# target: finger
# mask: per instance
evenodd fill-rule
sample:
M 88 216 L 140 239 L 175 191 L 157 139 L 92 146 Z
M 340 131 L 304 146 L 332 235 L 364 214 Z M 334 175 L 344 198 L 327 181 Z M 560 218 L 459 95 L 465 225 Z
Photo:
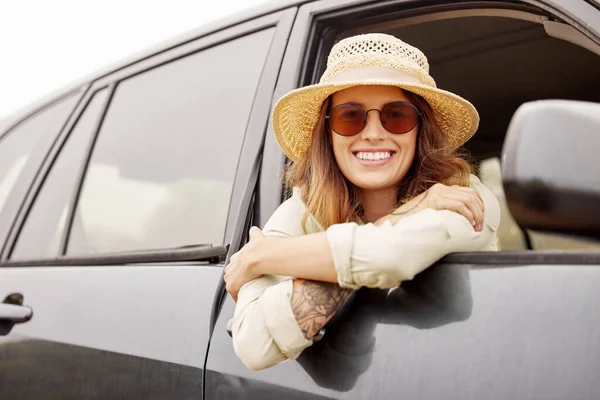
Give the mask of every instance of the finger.
M 237 297 L 238 293 L 231 287 L 228 284 L 226 287 L 226 290 L 230 295 L 233 298 L 234 302 L 237 302 Z
M 227 284 L 226 285 L 226 292 L 230 294 L 234 301 L 235 302 L 237 302 L 238 294 L 239 289 L 234 287 L 233 283 L 229 283 Z
M 470 187 L 471 194 L 470 194 L 473 199 L 474 203 L 478 206 L 480 215 L 475 217 L 478 221 L 478 223 L 475 230 L 479 231 L 482 229 L 484 220 L 485 218 L 485 205 L 482 199 L 479 194 L 475 189 L 471 188 Z
M 236 268 L 237 264 L 235 263 L 231 263 L 227 265 L 224 270 L 224 279 L 228 279 L 236 273 Z
M 481 215 L 479 224 L 475 227 L 477 231 L 481 231 L 483 228 L 483 224 L 485 220 L 485 205 L 482 198 L 481 197 L 477 191 L 473 190 L 473 196 L 476 202 L 480 208 Z
M 485 205 L 479 193 L 474 188 L 468 187 L 461 187 L 462 191 L 469 194 L 479 206 L 483 212 L 485 209 Z
M 233 257 L 232 255 L 229 261 L 229 264 L 226 265 L 224 269 L 224 270 L 226 273 L 229 272 L 234 269 L 237 263 L 235 259 L 234 258 L 235 254 Z
M 444 192 L 444 195 L 450 197 L 454 198 L 458 198 L 469 203 L 468 205 L 471 209 L 478 223 L 483 222 L 484 204 L 478 193 L 475 189 L 467 187 L 453 186 Z
M 463 201 L 448 197 L 444 197 L 437 200 L 440 207 L 440 209 L 444 209 L 456 212 L 464 217 L 468 220 L 471 225 L 473 225 L 474 218 L 473 214 L 469 208 L 465 204 Z
M 461 192 L 466 193 L 473 197 L 474 201 L 475 200 L 482 210 L 485 210 L 485 206 L 483 201 L 481 197 L 477 191 L 473 188 L 469 187 L 464 187 L 460 186 L 457 188 L 459 188 Z
M 479 204 L 472 195 L 468 193 L 454 191 L 456 192 L 447 193 L 447 198 L 449 198 L 463 202 L 470 211 L 473 216 L 473 220 L 470 221 L 474 227 L 479 227 L 483 222 L 484 214 Z
M 471 221 L 476 231 L 481 231 L 483 227 L 485 206 L 478 192 L 474 189 L 470 187 L 467 187 L 456 185 L 450 187 L 446 186 L 439 186 L 439 195 L 456 199 L 459 199 L 464 202 L 474 215 L 474 221 Z

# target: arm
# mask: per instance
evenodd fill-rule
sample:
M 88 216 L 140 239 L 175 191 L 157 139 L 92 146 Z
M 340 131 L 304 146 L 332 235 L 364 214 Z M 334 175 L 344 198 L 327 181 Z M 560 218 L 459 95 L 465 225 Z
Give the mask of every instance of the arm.
M 258 370 L 270 367 L 284 360 L 297 358 L 304 349 L 312 345 L 312 337 L 329 321 L 350 295 L 351 290 L 340 288 L 337 284 L 304 280 L 281 276 L 265 275 L 246 284 L 239 293 L 233 320 L 233 345 L 236 354 L 249 369 Z
M 310 339 L 327 323 L 352 292 L 333 283 L 342 277 L 341 283 L 349 288 L 362 286 L 381 287 L 395 287 L 402 280 L 409 279 L 448 252 L 472 249 L 493 249 L 499 220 L 499 207 L 493 194 L 482 186 L 478 190 L 485 204 L 485 222 L 482 232 L 477 233 L 468 220 L 454 212 L 448 211 L 439 213 L 431 209 L 405 218 L 406 224 L 383 221 L 380 228 L 372 224 L 361 227 L 351 224 L 339 224 L 340 231 L 323 232 L 304 236 L 301 227 L 279 226 L 270 222 L 278 220 L 277 214 L 282 213 L 287 216 L 280 221 L 300 221 L 304 210 L 301 202 L 283 204 L 264 229 L 267 234 L 288 237 L 270 245 L 270 261 L 255 265 L 266 275 L 245 284 L 240 291 L 234 319 L 233 337 L 235 352 L 250 369 L 264 369 L 289 358 L 294 359 L 313 343 Z M 378 273 L 373 274 L 373 266 L 380 268 Z M 311 282 L 315 277 L 325 282 Z M 400 260 L 405 260 L 404 265 L 398 265 Z M 386 271 L 391 266 L 393 271 Z
M 312 339 L 331 318 L 349 296 L 352 290 L 340 288 L 338 284 L 291 278 L 284 274 L 272 275 L 266 274 L 245 284 L 239 291 L 233 323 L 233 343 L 236 354 L 248 368 L 256 370 L 267 368 L 287 359 L 296 359 L 304 349 L 312 345 Z M 300 222 L 305 210 L 304 205 L 298 196 L 293 196 L 278 208 L 265 227 L 263 233 L 272 240 L 286 240 L 304 235 Z M 327 246 L 315 250 L 322 256 L 327 256 L 329 250 Z M 299 259 L 303 260 L 302 265 L 310 265 L 305 250 Z M 318 225 L 312 224 L 308 229 L 323 230 Z M 335 275 L 328 278 L 335 279 Z
M 258 274 L 280 274 L 305 279 L 338 283 L 343 287 L 355 289 L 362 286 L 385 288 L 396 287 L 402 280 L 408 280 L 447 254 L 460 251 L 495 250 L 497 245 L 497 230 L 500 217 L 499 205 L 494 195 L 473 176 L 471 182 L 478 195 L 477 201 L 482 202 L 484 213 L 475 225 L 481 227 L 474 229 L 472 218 L 466 218 L 464 214 L 475 215 L 469 210 L 451 211 L 445 207 L 438 207 L 440 199 L 463 207 L 463 202 L 454 200 L 455 190 L 447 197 L 429 198 L 429 203 L 420 205 L 426 194 L 415 201 L 419 207 L 410 206 L 406 215 L 401 212 L 376 224 L 359 225 L 351 223 L 334 225 L 324 232 L 281 240 L 265 241 L 256 250 L 257 257 L 249 263 L 249 269 Z
M 330 320 L 346 301 L 352 291 L 348 289 L 341 288 L 338 284 L 300 279 L 295 279 L 293 285 L 293 292 L 291 300 L 291 304 L 294 316 L 304 335 L 308 339 L 313 338 L 326 324 Z

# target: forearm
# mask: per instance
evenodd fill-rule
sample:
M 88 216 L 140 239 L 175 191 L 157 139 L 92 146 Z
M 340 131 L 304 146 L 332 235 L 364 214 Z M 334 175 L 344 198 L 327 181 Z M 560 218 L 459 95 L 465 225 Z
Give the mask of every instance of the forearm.
M 268 275 L 282 275 L 316 281 L 337 283 L 337 276 L 329 244 L 327 240 L 326 232 L 321 232 L 297 237 L 276 239 L 268 243 L 268 248 L 263 252 L 259 263 L 251 266 L 256 273 Z
M 352 292 L 352 289 L 344 289 L 334 283 L 320 282 L 301 279 L 294 279 L 293 290 L 291 301 L 293 312 L 299 326 L 307 339 L 313 338 L 326 324 L 342 306 Z

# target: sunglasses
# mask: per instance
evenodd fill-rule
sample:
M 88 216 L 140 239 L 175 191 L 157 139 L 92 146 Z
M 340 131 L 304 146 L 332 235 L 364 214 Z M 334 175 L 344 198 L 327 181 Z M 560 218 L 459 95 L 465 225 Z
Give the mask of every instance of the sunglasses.
M 358 104 L 352 103 L 345 103 L 336 106 L 325 116 L 329 123 L 330 128 L 338 134 L 344 136 L 353 136 L 358 134 L 363 131 L 367 124 L 367 116 L 370 111 L 378 111 L 381 124 L 388 132 L 395 134 L 402 134 L 411 131 L 418 123 L 422 114 L 413 104 L 402 101 L 396 101 L 384 105 L 381 110 L 375 109 L 366 110 Z

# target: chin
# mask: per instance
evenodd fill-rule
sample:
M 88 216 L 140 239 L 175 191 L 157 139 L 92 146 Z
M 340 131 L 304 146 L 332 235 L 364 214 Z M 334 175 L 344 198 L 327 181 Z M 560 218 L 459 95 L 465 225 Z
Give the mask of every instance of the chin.
M 366 178 L 358 178 L 350 180 L 354 185 L 360 189 L 365 190 L 382 190 L 397 186 L 400 183 L 401 179 L 399 180 L 387 178 L 378 179 Z

